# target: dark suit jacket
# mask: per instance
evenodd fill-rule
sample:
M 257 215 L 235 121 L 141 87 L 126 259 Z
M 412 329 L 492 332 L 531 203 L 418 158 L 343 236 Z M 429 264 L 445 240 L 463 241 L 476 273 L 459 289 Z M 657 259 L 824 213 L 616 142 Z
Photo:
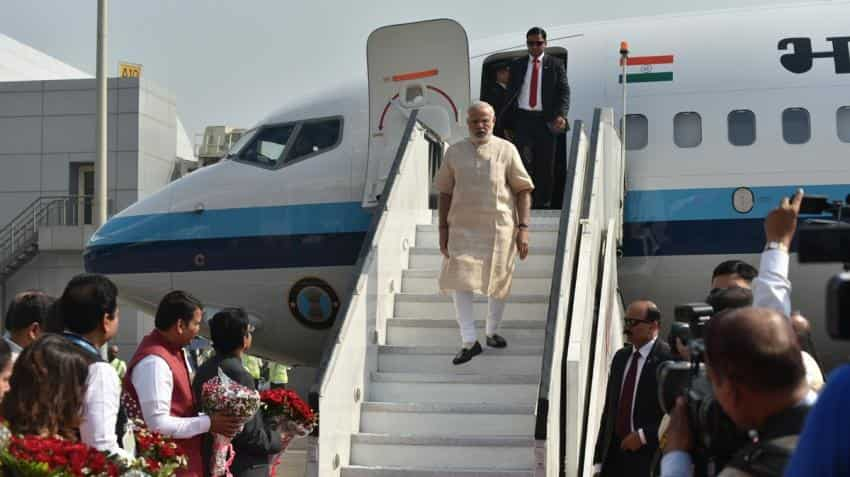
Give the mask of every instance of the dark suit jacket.
M 235 436 L 232 442 L 236 455 L 231 468 L 232 473 L 237 477 L 243 472 L 257 465 L 268 465 L 271 457 L 281 451 L 281 443 L 279 431 L 272 429 L 262 416 L 262 412 L 258 412 L 255 416 L 248 421 L 241 432 Z M 222 356 L 217 353 L 200 366 L 193 381 L 193 391 L 200 402 L 202 384 L 218 375 L 218 367 L 222 369 L 227 376 L 244 386 L 255 389 L 255 381 L 245 369 L 240 358 L 233 356 Z M 203 453 L 207 475 L 211 453 L 211 438 L 208 434 L 204 436 Z
M 504 129 L 511 129 L 509 124 L 510 116 L 505 113 L 507 109 L 511 98 L 511 92 L 509 88 L 503 87 L 494 81 L 493 83 L 486 86 L 481 96 L 481 100 L 487 102 L 494 108 L 496 117 L 496 123 L 494 132 L 498 136 L 503 137 L 503 133 Z
M 658 401 L 656 369 L 659 363 L 672 359 L 669 347 L 663 340 L 657 339 L 641 371 L 638 381 L 632 417 L 635 429 L 643 429 L 647 444 L 638 452 L 649 457 L 648 461 L 658 447 L 658 427 L 664 413 Z M 605 463 L 610 451 L 619 449 L 612 449 L 612 443 L 619 442 L 615 437 L 621 387 L 628 360 L 633 352 L 632 346 L 627 346 L 617 352 L 612 361 L 607 387 L 605 405 L 598 435 L 594 457 L 594 463 L 603 463 L 603 474 L 605 470 Z
M 567 119 L 570 100 L 570 90 L 564 64 L 561 60 L 549 54 L 544 54 L 541 66 L 542 77 L 541 82 L 541 95 L 543 114 L 545 121 L 550 122 L 560 115 Z M 512 112 L 518 107 L 518 100 L 528 67 L 529 56 L 526 55 L 513 61 L 510 68 L 511 75 L 510 80 L 510 90 L 513 97 L 512 104 Z

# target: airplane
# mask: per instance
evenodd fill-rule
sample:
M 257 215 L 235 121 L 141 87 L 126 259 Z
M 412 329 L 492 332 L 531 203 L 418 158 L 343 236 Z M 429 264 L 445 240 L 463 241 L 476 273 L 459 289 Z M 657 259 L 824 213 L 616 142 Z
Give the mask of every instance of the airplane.
M 612 106 L 622 115 L 619 42 L 628 40 L 631 50 L 627 67 L 627 190 L 619 281 L 625 301 L 645 296 L 658 303 L 668 324 L 675 304 L 702 300 L 709 290 L 712 268 L 725 259 L 738 258 L 757 266 L 764 244 L 763 219 L 770 210 L 799 187 L 840 201 L 850 192 L 850 74 L 850 3 L 838 1 L 635 18 L 548 28 L 548 52 L 565 60 L 572 93 L 569 119 L 590 122 L 595 106 Z M 367 83 L 355 80 L 337 88 L 293 100 L 255 125 L 232 149 L 225 161 L 193 172 L 114 216 L 94 235 L 84 254 L 87 271 L 109 274 L 121 288 L 122 296 L 151 310 L 165 292 L 175 288 L 189 290 L 211 308 L 239 305 L 264 322 L 253 342 L 257 354 L 284 362 L 315 366 L 353 278 L 353 267 L 366 233 L 385 164 L 369 164 L 369 143 L 372 131 Z M 798 265 L 792 257 L 793 306 L 813 320 L 814 340 L 821 358 L 830 368 L 848 357 L 845 345 L 828 339 L 823 314 L 827 278 L 841 270 L 839 264 Z M 524 31 L 473 41 L 469 52 L 470 96 L 475 98 L 492 75 L 496 63 L 526 55 Z M 405 98 L 390 99 L 386 111 Z M 426 91 L 436 101 L 441 101 L 437 91 Z

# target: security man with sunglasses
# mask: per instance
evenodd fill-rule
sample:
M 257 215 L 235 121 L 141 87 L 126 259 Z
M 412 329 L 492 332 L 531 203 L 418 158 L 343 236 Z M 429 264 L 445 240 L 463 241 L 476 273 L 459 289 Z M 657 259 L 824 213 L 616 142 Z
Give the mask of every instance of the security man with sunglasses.
M 554 165 L 558 137 L 570 128 L 567 119 L 570 92 L 564 63 L 559 59 L 544 53 L 547 43 L 545 30 L 539 27 L 533 27 L 526 34 L 528 55 L 517 59 L 513 62 L 510 69 L 511 113 L 513 117 L 510 122 L 515 126 L 515 144 L 536 186 L 533 196 L 533 208 L 552 208 Z
M 642 300 L 631 303 L 627 309 L 625 321 L 625 332 L 629 345 L 615 353 L 610 369 L 604 408 L 594 453 L 595 474 L 606 476 L 649 476 L 652 458 L 658 447 L 658 427 L 664 413 L 658 403 L 656 369 L 659 363 L 671 359 L 669 346 L 662 340 L 658 340 L 661 314 L 657 306 L 650 301 Z

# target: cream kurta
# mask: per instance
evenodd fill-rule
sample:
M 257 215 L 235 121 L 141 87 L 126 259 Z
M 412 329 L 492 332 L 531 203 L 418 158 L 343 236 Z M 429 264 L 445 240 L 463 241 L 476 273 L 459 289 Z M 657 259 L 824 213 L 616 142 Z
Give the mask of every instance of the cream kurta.
M 503 300 L 509 294 L 517 254 L 515 241 L 517 216 L 515 198 L 517 193 L 533 189 L 533 184 L 514 144 L 494 136 L 486 143 L 477 146 L 468 139 L 453 145 L 447 150 L 436 179 L 436 187 L 441 193 L 453 195 L 448 216 L 449 233 L 448 246 L 449 259 L 444 258 L 438 286 L 444 292 L 451 290 L 471 291 Z

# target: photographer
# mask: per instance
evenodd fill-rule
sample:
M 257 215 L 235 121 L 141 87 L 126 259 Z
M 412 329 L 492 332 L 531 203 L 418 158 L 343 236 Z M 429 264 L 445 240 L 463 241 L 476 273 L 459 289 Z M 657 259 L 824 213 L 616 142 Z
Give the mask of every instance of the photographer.
M 735 454 L 730 463 L 718 474 L 726 477 L 748 475 L 780 475 L 790 454 L 789 445 L 780 438 L 798 435 L 806 415 L 815 398 L 808 387 L 798 341 L 788 320 L 775 310 L 763 308 L 742 308 L 715 315 L 707 324 L 705 334 L 705 353 L 708 376 L 712 384 L 716 398 L 722 408 L 739 429 L 747 431 L 752 441 Z M 693 448 L 694 438 L 691 434 L 685 398 L 679 398 L 674 409 L 663 452 L 662 477 L 693 476 L 692 459 L 689 453 Z
M 761 257 L 760 272 L 753 282 L 754 305 L 760 307 L 771 308 L 780 312 L 786 317 L 791 315 L 791 303 L 790 298 L 791 284 L 788 279 L 790 246 L 797 227 L 798 217 L 804 194 L 803 188 L 798 190 L 792 199 L 783 198 L 778 208 L 770 212 L 765 220 L 766 245 Z

